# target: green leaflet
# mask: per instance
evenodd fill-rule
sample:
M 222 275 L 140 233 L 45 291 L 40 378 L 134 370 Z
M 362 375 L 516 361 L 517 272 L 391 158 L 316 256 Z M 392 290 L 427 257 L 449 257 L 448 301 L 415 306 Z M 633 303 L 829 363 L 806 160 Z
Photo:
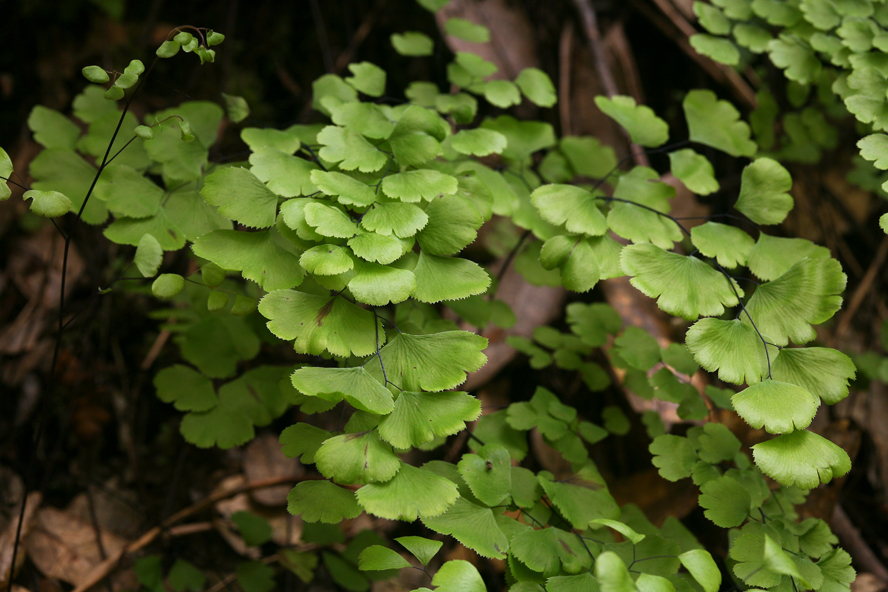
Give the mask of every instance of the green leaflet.
M 498 154 L 502 152 L 507 145 L 507 140 L 505 136 L 495 131 L 483 129 L 474 129 L 472 130 L 461 130 L 454 135 L 451 140 L 451 147 L 456 151 L 462 154 L 476 156 L 487 156 L 491 154 Z
M 359 231 L 357 235 L 349 239 L 347 243 L 355 255 L 365 260 L 385 265 L 392 263 L 398 259 L 414 245 L 413 239 L 400 239 L 394 236 L 378 234 L 373 232 L 363 232 Z
M 24 200 L 32 200 L 29 208 L 33 213 L 46 218 L 54 218 L 62 216 L 73 209 L 72 201 L 65 195 L 57 191 L 28 190 L 24 192 L 22 196 Z
M 509 540 L 498 525 L 492 510 L 470 501 L 464 497 L 460 497 L 447 511 L 437 516 L 423 517 L 422 521 L 428 528 L 436 532 L 452 536 L 465 546 L 485 557 L 503 559 L 509 548 Z
M 645 371 L 649 370 L 661 360 L 660 347 L 656 339 L 641 327 L 629 326 L 620 337 L 614 341 L 614 351 L 633 368 Z
M 736 319 L 728 321 L 710 318 L 704 318 L 696 322 L 687 332 L 686 341 L 688 348 L 694 355 L 695 360 L 706 370 L 712 372 L 718 371 L 718 375 L 721 380 L 734 384 L 755 383 L 768 375 L 769 365 L 765 350 L 765 346 L 752 327 Z
M 706 462 L 714 464 L 733 460 L 736 455 L 740 450 L 741 446 L 740 442 L 725 425 L 717 423 L 708 423 L 703 426 L 704 433 L 700 435 L 698 440 L 699 446 L 699 452 L 700 459 Z
M 291 155 L 295 153 L 301 146 L 301 142 L 296 131 L 295 126 L 292 126 L 285 130 L 279 130 L 271 128 L 243 128 L 240 133 L 240 137 L 249 147 L 254 152 L 263 147 L 269 147 L 274 148 L 286 154 Z
M 240 318 L 230 315 L 207 315 L 200 320 L 191 324 L 181 333 L 174 338 L 178 344 L 185 360 L 196 366 L 203 374 L 211 378 L 223 378 L 233 375 L 239 362 L 252 359 L 258 354 L 260 343 L 253 330 Z M 162 274 L 154 284 L 165 283 L 165 289 L 180 290 L 184 287 L 184 278 L 171 274 Z
M 728 528 L 741 525 L 749 515 L 751 507 L 751 497 L 744 485 L 729 476 L 722 476 L 705 483 L 701 486 L 701 494 L 699 500 L 700 506 L 706 509 L 705 516 L 717 525 L 724 528 Z
M 595 563 L 595 575 L 598 580 L 601 592 L 635 592 L 636 588 L 624 562 L 617 554 L 611 551 L 607 551 L 599 555 Z
M 359 569 L 363 571 L 398 569 L 406 567 L 411 567 L 411 564 L 399 554 L 391 549 L 378 545 L 371 545 L 360 552 L 358 565 Z
M 780 224 L 794 205 L 792 197 L 786 192 L 790 190 L 792 182 L 789 172 L 777 162 L 768 158 L 760 158 L 744 168 L 742 175 L 740 195 L 734 207 L 758 224 Z
M 236 525 L 247 546 L 258 546 L 270 540 L 272 532 L 272 529 L 267 520 L 249 511 L 242 510 L 232 514 L 231 519 Z
M 305 423 L 298 423 L 283 430 L 280 437 L 280 441 L 282 453 L 289 458 L 301 458 L 303 463 L 310 464 L 315 463 L 315 454 L 323 442 L 333 436 L 330 432 Z
M 794 486 L 804 489 L 812 489 L 821 483 L 828 483 L 832 478 L 843 476 L 851 469 L 850 459 L 844 450 L 822 437 L 807 430 L 797 430 L 753 446 L 753 455 L 757 466 L 767 475 L 787 487 Z
M 595 347 L 600 347 L 607 342 L 608 335 L 617 333 L 622 326 L 622 319 L 612 306 L 601 303 L 587 304 L 578 302 L 569 304 L 566 308 L 568 322 L 572 331 L 586 344 Z
M 446 437 L 465 429 L 465 422 L 477 419 L 481 413 L 481 405 L 479 400 L 463 392 L 448 391 L 433 394 L 407 391 L 401 391 L 394 403 L 393 411 L 381 419 L 378 428 L 380 437 L 397 448 L 404 449 L 420 446 L 432 441 L 436 437 Z
M 848 396 L 848 381 L 854 379 L 856 372 L 855 365 L 849 357 L 835 349 L 815 347 L 807 348 L 783 348 L 772 365 L 772 375 L 775 380 L 793 384 L 803 388 L 822 399 L 824 403 L 832 405 Z
M 77 142 L 76 149 L 81 153 L 95 157 L 97 164 L 102 162 L 113 134 L 121 120 L 120 112 L 116 110 L 104 114 L 90 124 L 86 135 L 81 136 Z M 136 137 L 114 160 L 114 164 L 125 165 L 140 170 L 152 165 L 151 160 L 162 161 L 146 152 L 147 145 L 142 138 Z M 123 118 L 119 133 L 109 153 L 109 159 L 122 149 L 133 136 L 134 129 L 138 126 L 138 122 L 132 113 L 128 112 Z M 183 144 L 177 125 L 176 130 L 170 129 L 179 144 Z
M 348 490 L 337 486 L 329 481 L 321 480 L 299 482 L 288 494 L 288 513 L 295 515 L 301 515 L 305 522 L 319 522 L 331 524 L 336 524 L 348 519 L 356 518 L 362 513 L 362 509 L 356 501 L 355 494 Z
M 0 177 L 5 178 L 0 180 L 0 201 L 8 199 L 12 193 L 6 180 L 3 180 L 9 178 L 13 171 L 12 161 L 6 151 L 0 146 Z
M 281 339 L 294 341 L 295 351 L 316 355 L 326 351 L 338 356 L 347 357 L 351 355 L 366 356 L 375 352 L 386 336 L 381 321 L 376 319 L 371 311 L 362 309 L 342 298 L 319 296 L 291 290 L 275 290 L 263 297 L 258 308 L 259 312 L 269 320 L 267 324 L 270 331 Z M 376 339 L 377 332 L 379 336 L 379 345 Z
M 740 59 L 740 53 L 736 45 L 728 39 L 705 34 L 697 34 L 690 37 L 689 41 L 691 45 L 697 52 L 723 64 L 731 66 L 738 66 Z
M 597 525 L 603 525 L 618 531 L 622 536 L 633 544 L 637 544 L 646 538 L 646 535 L 640 534 L 624 523 L 616 520 L 606 519 L 596 519 L 590 522 Z
M 400 34 L 396 33 L 391 35 L 390 39 L 393 47 L 400 54 L 404 56 L 411 56 L 418 57 L 432 55 L 434 45 L 432 39 L 422 33 L 413 31 L 409 31 Z
M 428 224 L 416 234 L 416 238 L 423 252 L 435 255 L 445 256 L 454 255 L 474 241 L 477 235 L 477 230 L 484 223 L 478 211 L 469 200 L 459 196 L 451 195 L 444 195 L 433 199 L 424 210 L 429 220 Z
M 651 108 L 643 105 L 637 105 L 634 98 L 627 96 L 615 95 L 611 97 L 597 96 L 594 100 L 599 109 L 627 130 L 633 142 L 649 148 L 655 148 L 665 143 L 668 139 L 668 126 L 665 121 L 656 116 Z
M 750 130 L 748 125 L 739 119 L 739 111 L 727 101 L 718 100 L 715 94 L 708 90 L 691 90 L 682 102 L 689 129 L 691 141 L 701 143 L 723 151 L 733 156 L 753 156 L 757 150 L 757 146 L 750 138 Z
M 345 78 L 345 82 L 360 92 L 372 97 L 380 97 L 385 91 L 386 71 L 375 65 L 369 62 L 361 62 L 359 63 L 349 63 L 348 68 L 352 76 Z
M 323 475 L 341 484 L 361 484 L 390 481 L 400 469 L 400 461 L 389 445 L 381 441 L 375 431 L 361 433 L 339 435 L 325 440 L 315 454 L 316 466 Z
M 691 476 L 691 469 L 697 461 L 697 455 L 692 444 L 684 437 L 666 434 L 657 436 L 649 446 L 649 450 L 654 456 L 652 463 L 659 469 L 660 476 L 670 481 L 676 481 Z
M 152 294 L 156 297 L 162 299 L 168 299 L 173 297 L 180 293 L 184 288 L 184 278 L 177 274 L 160 274 L 152 284 Z
M 372 188 L 366 184 L 343 173 L 318 170 L 312 170 L 309 176 L 311 182 L 326 195 L 339 196 L 338 201 L 346 205 L 363 206 L 369 205 L 376 201 L 376 197 Z
M 221 229 L 210 232 L 197 239 L 192 246 L 194 253 L 198 256 L 211 261 L 223 269 L 240 271 L 245 279 L 254 281 L 267 291 L 296 287 L 304 279 L 304 270 L 299 264 L 299 251 L 274 228 L 256 232 L 247 232 Z
M 326 244 L 313 247 L 304 252 L 299 258 L 299 264 L 309 273 L 317 275 L 336 275 L 351 270 L 354 266 L 354 261 L 348 249 L 330 244 Z
M 205 178 L 201 194 L 208 203 L 219 208 L 219 213 L 232 220 L 253 228 L 266 228 L 274 224 L 277 210 L 277 196 L 268 189 L 252 172 L 240 167 L 226 167 L 217 170 Z
M 94 196 L 104 201 L 107 207 L 118 217 L 124 216 L 132 218 L 145 218 L 156 214 L 164 196 L 164 191 L 141 173 L 129 167 L 122 165 L 109 165 L 103 174 L 102 181 L 96 187 Z
M 675 196 L 675 189 L 671 186 L 656 180 L 658 176 L 656 172 L 645 167 L 637 167 L 620 178 L 614 191 L 614 197 L 618 199 L 613 201 L 607 217 L 607 226 L 617 234 L 635 243 L 649 242 L 665 249 L 671 249 L 675 241 L 681 240 L 682 236 L 679 226 L 666 215 L 670 210 L 669 199 Z
M 432 585 L 437 586 L 436 592 L 485 592 L 486 588 L 483 580 L 475 567 L 469 562 L 462 560 L 451 560 L 442 565 L 432 579 Z M 421 0 L 426 3 L 432 0 Z
M 715 35 L 726 35 L 730 33 L 731 29 L 731 23 L 722 11 L 716 6 L 697 1 L 693 2 L 693 10 L 701 25 L 709 32 Z
M 714 169 L 708 159 L 689 148 L 669 153 L 671 171 L 674 176 L 683 182 L 688 189 L 700 195 L 707 195 L 719 190 L 719 185 L 714 175 Z
M 32 190 L 49 191 L 56 191 L 65 195 L 71 200 L 74 212 L 80 210 L 90 186 L 96 174 L 96 169 L 73 151 L 59 148 L 43 150 L 30 164 L 29 173 L 35 179 L 31 186 Z M 91 198 L 83 211 L 82 220 L 89 224 L 101 224 L 108 218 L 108 210 L 102 201 Z
M 153 235 L 149 234 L 145 234 L 140 240 L 135 255 L 134 262 L 139 270 L 143 277 L 151 277 L 156 275 L 162 262 L 163 256 L 163 251 L 161 245 Z
M 553 184 L 540 187 L 531 194 L 531 201 L 544 219 L 553 224 L 564 225 L 568 232 L 596 236 L 604 235 L 608 228 L 608 224 L 597 204 L 598 196 L 584 189 L 570 185 L 557 185 Z
M 428 223 L 428 215 L 420 208 L 414 204 L 394 202 L 385 203 L 375 202 L 367 211 L 361 220 L 361 225 L 364 229 L 384 235 L 394 235 L 399 238 L 407 238 L 413 236 Z
M 465 381 L 467 373 L 475 371 L 485 364 L 488 358 L 481 352 L 487 347 L 487 339 L 466 331 L 448 331 L 425 335 L 412 335 L 401 332 L 389 342 L 379 353 L 387 379 L 405 391 L 441 391 L 455 387 Z M 378 380 L 382 381 L 382 370 L 377 360 L 373 360 L 368 363 L 368 371 Z
M 341 169 L 348 171 L 357 169 L 363 172 L 374 172 L 379 170 L 385 165 L 387 158 L 385 154 L 377 149 L 362 135 L 353 129 L 334 126 L 326 126 L 318 135 L 318 142 L 323 144 L 318 153 L 322 159 L 338 164 Z
M 401 466 L 394 478 L 384 483 L 371 483 L 360 488 L 356 493 L 359 504 L 369 513 L 382 518 L 412 522 L 419 518 L 425 518 L 437 516 L 445 512 L 459 497 L 456 485 L 447 479 L 425 470 L 401 462 Z
M 693 243 L 705 256 L 715 258 L 721 266 L 728 268 L 734 268 L 740 265 L 746 265 L 747 256 L 756 243 L 748 234 L 739 228 L 709 221 L 691 229 L 691 239 Z
M 414 298 L 422 302 L 435 303 L 445 300 L 456 300 L 479 294 L 485 293 L 490 285 L 491 280 L 486 271 L 477 264 L 469 260 L 456 257 L 442 257 L 421 251 L 416 265 L 413 271 L 416 278 L 416 288 L 413 294 Z
M 504 135 L 507 140 L 507 147 L 502 153 L 503 158 L 513 161 L 521 162 L 535 152 L 556 145 L 556 140 L 552 126 L 546 123 L 534 121 L 520 121 L 509 115 L 501 115 L 494 119 L 486 119 L 481 124 L 481 128 L 496 131 Z
M 474 23 L 466 19 L 460 18 L 449 18 L 444 24 L 445 31 L 447 34 L 472 43 L 486 43 L 490 41 L 490 32 L 486 27 Z
M 779 346 L 784 346 L 791 340 L 799 345 L 817 337 L 811 325 L 825 322 L 841 307 L 842 298 L 838 295 L 844 290 L 846 278 L 838 261 L 830 258 L 818 258 L 799 261 L 779 278 L 758 287 L 745 306 L 761 333 L 770 341 Z M 744 315 L 743 322 L 750 322 Z
M 414 203 L 423 200 L 428 201 L 443 194 L 451 194 L 456 193 L 458 186 L 457 179 L 453 177 L 434 170 L 424 169 L 399 173 L 385 177 L 381 182 L 381 189 L 387 196 L 406 202 Z
M 589 237 L 563 236 L 559 235 L 547 240 L 540 253 L 540 262 L 545 269 L 560 268 L 562 282 L 565 288 L 578 292 L 591 290 L 600 279 L 607 279 L 624 275 L 619 264 L 622 246 L 609 236 Z
M 540 573 L 545 577 L 549 577 L 557 575 L 563 571 L 569 574 L 577 574 L 591 567 L 592 559 L 575 534 L 555 527 L 550 527 L 537 530 L 529 528 L 513 536 L 510 541 L 510 551 L 516 558 L 533 571 Z M 601 557 L 596 562 L 597 567 Z
M 611 147 L 602 145 L 598 139 L 593 137 L 585 137 L 565 136 L 560 140 L 559 148 L 576 174 L 596 179 L 604 179 L 617 165 L 617 160 L 614 151 Z
M 201 448 L 216 446 L 225 449 L 244 444 L 255 436 L 254 425 L 266 425 L 283 413 L 290 406 L 283 397 L 279 385 L 280 380 L 286 369 L 268 366 L 261 366 L 246 372 L 240 377 L 219 388 L 217 404 L 207 411 L 192 411 L 183 417 L 180 428 L 181 433 L 187 441 Z
M 521 100 L 519 89 L 513 82 L 505 80 L 491 80 L 477 85 L 472 88 L 473 91 L 481 91 L 485 98 L 492 104 L 503 109 L 520 104 Z
M 182 411 L 205 411 L 214 408 L 218 402 L 215 390 L 210 379 L 198 372 L 186 366 L 179 364 L 165 368 L 156 374 L 153 382 L 158 398 L 166 403 L 173 403 L 176 409 Z
M 405 301 L 414 291 L 417 285 L 417 278 L 411 271 L 364 261 L 357 260 L 355 264 L 355 275 L 348 283 L 348 288 L 357 301 L 374 306 L 384 306 L 391 303 L 397 303 Z
M 416 536 L 404 536 L 394 539 L 416 557 L 423 565 L 427 565 L 443 545 L 443 542 Z
M 381 107 L 372 103 L 358 102 L 335 103 L 335 99 L 325 99 L 324 103 L 331 109 L 333 122 L 338 125 L 356 132 L 368 138 L 377 139 L 384 139 L 389 137 L 396 125 Z
M 749 251 L 747 264 L 751 272 L 763 280 L 768 281 L 776 279 L 788 271 L 793 265 L 806 257 L 810 258 L 829 257 L 830 253 L 829 249 L 819 246 L 808 240 L 799 238 L 790 238 L 774 237 L 761 232 L 754 247 Z
M 318 234 L 325 237 L 344 238 L 352 238 L 357 232 L 357 225 L 349 216 L 339 208 L 314 201 L 310 201 L 304 205 L 303 212 L 306 222 Z
M 474 496 L 487 506 L 496 506 L 511 496 L 511 470 L 510 457 L 507 449 L 499 444 L 484 445 L 478 450 L 478 454 L 465 453 L 458 464 L 459 473 L 471 490 Z
M 34 140 L 47 148 L 59 148 L 73 150 L 81 133 L 80 128 L 67 117 L 57 111 L 39 105 L 35 105 L 28 116 L 27 125 L 34 135 Z M 0 172 L 4 177 L 9 176 Z
M 624 247 L 621 258 L 623 270 L 632 277 L 630 283 L 651 298 L 658 297 L 657 304 L 662 310 L 688 320 L 694 320 L 701 316 L 720 316 L 727 306 L 736 306 L 739 302 L 736 297 L 744 294 L 733 280 L 725 279 L 721 274 L 698 259 L 668 252 L 649 244 L 637 244 Z
M 791 33 L 785 32 L 768 42 L 769 55 L 773 63 L 784 70 L 785 76 L 790 80 L 796 81 L 802 84 L 806 84 L 816 79 L 822 68 L 822 63 L 809 44 L 803 39 Z
M 328 368 L 307 366 L 296 370 L 291 377 L 293 386 L 306 395 L 318 397 L 335 403 L 344 398 L 357 409 L 380 415 L 384 415 L 392 411 L 394 405 L 391 393 L 362 367 L 348 368 Z
M 721 572 L 710 554 L 702 549 L 692 549 L 679 555 L 679 559 L 683 565 L 700 585 L 705 592 L 718 592 L 722 579 Z
M 270 191 L 282 197 L 294 197 L 316 193 L 318 189 L 311 180 L 310 174 L 320 168 L 317 164 L 291 155 L 274 147 L 267 146 L 255 148 L 250 157 L 251 171 L 260 181 L 264 182 Z
M 583 530 L 589 527 L 590 522 L 599 519 L 617 519 L 619 515 L 619 508 L 610 493 L 605 489 L 594 490 L 578 485 L 555 482 L 540 476 L 539 481 L 541 486 L 552 503 L 558 510 L 571 524 L 576 529 Z
M 532 68 L 524 68 L 515 79 L 515 83 L 524 95 L 532 102 L 538 106 L 543 107 L 552 107 L 557 101 L 557 96 L 553 83 L 547 74 L 540 69 Z

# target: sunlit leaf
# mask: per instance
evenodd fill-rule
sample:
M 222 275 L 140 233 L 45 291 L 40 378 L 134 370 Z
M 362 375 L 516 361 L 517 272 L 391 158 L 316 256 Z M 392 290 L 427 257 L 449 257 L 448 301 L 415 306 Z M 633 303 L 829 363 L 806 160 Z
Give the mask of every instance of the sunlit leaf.
M 668 139 L 668 125 L 648 107 L 643 105 L 637 105 L 634 98 L 627 96 L 615 95 L 610 97 L 598 96 L 594 99 L 598 108 L 628 131 L 633 142 L 643 146 L 653 148 L 664 144 Z
M 485 293 L 490 285 L 491 279 L 485 270 L 475 263 L 466 259 L 455 257 L 443 257 L 427 253 L 422 251 L 413 272 L 416 277 L 416 288 L 412 296 L 422 302 L 434 303 L 446 300 L 456 300 L 479 294 Z
M 383 415 L 392 411 L 394 405 L 391 393 L 362 367 L 346 368 L 330 368 L 306 366 L 296 370 L 291 377 L 293 386 L 306 395 L 318 397 L 335 403 L 344 398 L 357 409 L 373 413 Z
M 430 529 L 436 532 L 452 536 L 465 546 L 482 556 L 490 558 L 505 559 L 505 554 L 509 549 L 509 540 L 497 524 L 492 510 L 470 501 L 465 497 L 461 497 L 445 512 L 436 516 L 423 518 L 423 523 Z
M 759 158 L 743 169 L 739 199 L 735 205 L 736 209 L 758 224 L 780 224 L 794 205 L 792 197 L 787 193 L 791 188 L 792 182 L 789 172 L 777 162 L 768 158 Z
M 409 56 L 425 56 L 432 55 L 434 46 L 432 39 L 423 33 L 412 31 L 392 34 L 390 39 L 393 47 L 400 55 Z
M 733 280 L 727 279 L 714 269 L 697 258 L 688 257 L 665 251 L 651 244 L 637 244 L 625 247 L 622 252 L 621 260 L 624 271 L 633 277 L 630 283 L 651 298 L 658 298 L 657 303 L 662 310 L 688 320 L 694 320 L 700 316 L 720 316 L 727 306 L 738 305 L 737 295 L 742 297 L 743 293 Z
M 240 167 L 226 167 L 217 170 L 205 178 L 201 194 L 208 203 L 218 207 L 220 214 L 244 225 L 256 228 L 266 228 L 274 224 L 278 198 L 252 172 Z
M 401 462 L 401 466 L 395 477 L 384 483 L 372 483 L 359 488 L 356 494 L 359 504 L 369 513 L 382 518 L 412 522 L 419 518 L 433 517 L 444 513 L 459 497 L 456 485 L 447 479 L 425 470 Z
M 730 321 L 708 318 L 698 320 L 686 333 L 686 342 L 689 350 L 693 353 L 696 360 L 705 370 L 712 372 L 718 371 L 719 379 L 735 384 L 754 383 L 767 376 L 769 367 L 764 345 L 761 339 L 749 325 L 735 319 Z
M 851 464 L 848 454 L 841 448 L 822 437 L 807 430 L 798 430 L 752 446 L 755 463 L 765 474 L 785 486 L 794 486 L 804 489 L 811 489 L 822 483 L 828 483 L 831 479 L 842 476 L 850 470 Z
M 714 175 L 714 170 L 709 160 L 692 149 L 688 148 L 675 151 L 669 153 L 671 173 L 684 183 L 686 187 L 695 193 L 705 196 L 719 190 L 719 185 Z
M 727 101 L 717 99 L 716 95 L 711 90 L 691 90 L 682 103 L 688 123 L 691 141 L 701 143 L 723 151 L 733 156 L 752 156 L 757 150 L 757 146 L 750 138 L 750 130 L 748 125 L 739 119 L 739 113 L 735 107 Z
M 465 422 L 477 419 L 481 412 L 481 405 L 478 399 L 462 392 L 423 393 L 407 391 L 401 391 L 394 403 L 394 410 L 381 419 L 378 428 L 380 437 L 398 448 L 407 449 L 431 442 L 434 438 L 448 436 L 465 429 Z
M 385 335 L 381 322 L 375 318 L 371 311 L 362 309 L 341 297 L 327 297 L 290 290 L 276 290 L 264 296 L 259 305 L 259 312 L 269 320 L 267 324 L 270 331 L 281 339 L 294 341 L 295 351 L 316 355 L 326 351 L 339 356 L 347 357 L 351 355 L 366 356 L 376 352 Z M 377 325 L 380 343 L 376 341 Z
M 841 293 L 845 287 L 846 277 L 837 261 L 830 258 L 802 259 L 777 279 L 759 286 L 746 304 L 746 309 L 760 332 L 776 345 L 783 346 L 791 340 L 799 345 L 815 338 L 816 334 L 812 326 L 826 321 L 840 308 L 842 301 Z M 749 322 L 744 314 L 743 322 Z
M 195 254 L 216 264 L 223 269 L 240 271 L 245 279 L 254 281 L 267 291 L 294 287 L 300 284 L 304 276 L 304 270 L 299 264 L 299 252 L 291 243 L 281 236 L 276 227 L 266 231 L 248 232 L 221 229 L 204 234 L 191 246 Z
M 465 381 L 467 373 L 475 371 L 485 364 L 488 358 L 481 352 L 487 347 L 487 339 L 466 331 L 448 331 L 424 335 L 412 335 L 405 333 L 400 333 L 389 342 L 381 351 L 381 357 L 387 378 L 405 391 L 441 391 L 455 387 Z M 373 360 L 367 364 L 368 371 L 378 380 L 383 380 L 379 361 Z
M 400 461 L 389 445 L 380 440 L 375 430 L 369 432 L 339 435 L 325 440 L 315 454 L 316 467 L 324 476 L 344 485 L 358 483 L 362 484 L 389 481 L 400 469 Z

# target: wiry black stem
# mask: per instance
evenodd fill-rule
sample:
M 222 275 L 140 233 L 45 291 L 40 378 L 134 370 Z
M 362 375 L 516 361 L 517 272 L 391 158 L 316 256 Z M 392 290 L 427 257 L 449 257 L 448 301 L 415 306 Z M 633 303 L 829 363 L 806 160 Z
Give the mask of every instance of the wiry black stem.
M 71 229 L 66 235 L 54 224 L 64 239 L 64 245 L 59 294 L 59 311 L 56 335 L 49 372 L 49 377 L 51 385 L 57 370 L 62 339 L 67 323 L 65 323 L 65 298 L 70 248 L 74 230 L 81 219 L 98 181 L 105 169 L 120 152 L 119 150 L 112 158 L 110 153 L 134 98 L 138 93 L 160 58 L 156 54 L 149 67 L 139 78 L 138 84 L 126 100 L 118 121 L 98 168 L 81 205 L 71 223 Z M 12 583 L 19 548 L 27 498 L 26 494 L 23 498 L 13 546 L 8 582 Z M 44 423 L 41 419 L 37 424 L 31 450 L 32 457 L 39 448 L 44 435 Z M 187 28 L 195 29 L 203 41 L 203 34 L 199 29 L 189 26 Z M 130 140 L 124 147 L 129 146 Z

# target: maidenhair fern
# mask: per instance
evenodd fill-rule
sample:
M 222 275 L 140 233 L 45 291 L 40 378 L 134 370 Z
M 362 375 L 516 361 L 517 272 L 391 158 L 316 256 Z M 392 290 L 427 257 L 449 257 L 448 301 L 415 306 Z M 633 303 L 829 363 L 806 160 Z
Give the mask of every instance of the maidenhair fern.
M 553 365 L 579 375 L 591 391 L 602 391 L 615 379 L 600 365 L 599 347 L 635 394 L 675 403 L 681 419 L 703 421 L 711 412 L 689 377 L 701 367 L 742 390 L 706 389 L 709 400 L 776 436 L 753 447 L 752 460 L 726 426 L 713 422 L 691 427 L 684 436 L 668 434 L 656 413 L 643 416 L 655 465 L 667 480 L 693 479 L 707 518 L 732 532 L 728 566 L 745 587 L 776 589 L 846 590 L 855 573 L 823 520 L 798 521 L 796 510 L 808 490 L 850 471 L 850 459 L 842 449 L 807 429 L 819 407 L 845 398 L 856 367 L 846 356 L 830 348 L 804 347 L 841 305 L 846 275 L 826 250 L 807 241 L 772 237 L 759 227 L 780 224 L 792 209 L 791 176 L 772 153 L 762 152 L 736 108 L 707 90 L 691 90 L 682 102 L 689 137 L 668 148 L 669 126 L 650 109 L 625 96 L 599 97 L 595 103 L 642 146 L 668 151 L 671 172 L 691 191 L 704 196 L 720 189 L 715 167 L 695 146 L 749 159 L 733 207 L 750 221 L 739 229 L 720 216 L 690 230 L 669 213 L 676 190 L 649 167 L 620 168 L 613 149 L 585 136 L 557 138 L 551 125 L 502 115 L 474 125 L 480 101 L 504 108 L 524 100 L 549 108 L 556 100 L 553 84 L 540 69 L 523 69 L 514 81 L 491 78 L 497 66 L 471 53 L 458 53 L 446 69 L 453 93 L 426 82 L 413 82 L 399 106 L 372 102 L 389 90 L 385 70 L 367 62 L 349 65 L 350 76 L 326 75 L 315 81 L 313 105 L 326 119 L 323 125 L 295 125 L 283 130 L 242 128 L 241 137 L 251 152 L 246 162 L 222 164 L 208 160 L 224 110 L 199 100 L 139 119 L 107 99 L 122 99 L 145 69 L 135 61 L 119 74 L 88 67 L 83 74 L 95 84 L 75 99 L 74 115 L 89 127 L 84 133 L 59 113 L 36 107 L 28 123 L 44 150 L 31 164 L 32 186 L 24 195 L 36 214 L 55 219 L 73 210 L 87 224 L 104 224 L 108 240 L 135 247 L 133 262 L 156 296 L 173 304 L 155 315 L 167 320 L 184 361 L 156 373 L 157 397 L 184 412 L 181 434 L 198 447 L 232 448 L 297 405 L 305 418 L 280 434 L 284 454 L 315 466 L 325 480 L 303 480 L 288 495 L 288 509 L 308 523 L 336 524 L 365 512 L 381 518 L 421 523 L 427 531 L 451 537 L 481 556 L 505 560 L 511 591 L 720 589 L 723 572 L 690 532 L 675 518 L 655 527 L 634 505 L 618 507 L 586 446 L 629 431 L 629 419 L 614 405 L 593 422 L 543 386 L 530 399 L 484 415 L 478 398 L 455 389 L 486 363 L 487 340 L 440 315 L 439 302 L 475 325 L 514 323 L 488 271 L 464 253 L 495 213 L 536 238 L 516 267 L 536 279 L 586 293 L 604 279 L 625 276 L 665 312 L 690 322 L 684 346 L 662 347 L 642 329 L 623 326 L 615 310 L 604 304 L 573 303 L 567 307 L 568 332 L 540 326 L 531 338 L 508 338 L 538 368 Z M 825 75 L 816 47 L 834 47 L 835 89 L 860 120 L 882 130 L 885 77 L 869 48 L 883 44 L 881 8 L 855 3 L 726 0 L 694 7 L 709 32 L 691 41 L 698 50 L 731 64 L 744 57 L 726 34 L 751 51 L 765 51 L 799 85 L 813 84 Z M 378 544 L 322 556 L 327 565 L 366 585 L 347 558 L 369 573 L 411 566 L 427 570 L 442 542 L 411 535 L 396 540 L 414 559 Z M 437 567 L 430 584 L 439 592 L 485 590 L 475 566 L 455 559 Z M 259 354 L 258 315 L 270 331 L 308 362 L 297 367 L 250 364 Z M 572 466 L 568 476 L 521 467 L 533 429 Z M 471 432 L 468 450 L 455 463 L 435 459 L 414 467 L 403 454 L 417 447 L 429 451 L 464 429 Z M 177 32 L 156 53 L 163 58 L 184 50 L 211 62 L 220 34 Z M 428 56 L 434 43 L 422 33 L 408 32 L 392 36 L 393 48 L 404 56 Z M 186 278 L 164 264 L 163 253 L 189 246 L 200 269 Z M 334 433 L 311 424 L 311 416 L 339 405 L 354 411 Z M 488 40 L 486 28 L 453 18 L 445 24 L 449 34 L 479 43 Z M 886 165 L 884 135 L 861 141 L 864 157 Z M 243 118 L 244 103 L 228 96 L 229 119 Z M 0 150 L 0 176 L 14 176 L 11 160 Z M 472 158 L 493 156 L 502 164 L 495 168 Z M 763 283 L 743 282 L 747 269 Z M 769 42 L 771 26 L 786 29 Z

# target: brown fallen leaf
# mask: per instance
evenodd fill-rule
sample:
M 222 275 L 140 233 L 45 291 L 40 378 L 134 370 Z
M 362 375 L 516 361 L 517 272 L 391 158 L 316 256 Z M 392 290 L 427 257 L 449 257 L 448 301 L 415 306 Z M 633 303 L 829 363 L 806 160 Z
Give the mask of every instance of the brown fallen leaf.
M 14 517 L 0 534 L 0 592 L 8 591 L 9 585 L 9 576 L 12 563 L 21 507 L 19 506 L 10 514 Z M 27 497 L 20 536 L 20 541 L 25 541 L 33 525 L 34 516 L 42 501 L 42 494 L 38 492 L 31 492 Z M 20 544 L 15 561 L 16 565 L 13 570 L 13 576 L 22 565 L 27 554 L 25 544 Z
M 276 477 L 284 477 L 288 475 L 300 475 L 305 472 L 297 460 L 284 456 L 278 438 L 271 434 L 263 434 L 256 438 L 246 447 L 242 461 L 247 484 L 266 480 Z M 253 500 L 267 506 L 285 506 L 287 502 L 287 496 L 292 487 L 287 484 L 250 491 Z
M 92 525 L 77 518 L 71 513 L 56 508 L 46 507 L 37 512 L 33 527 L 27 539 L 27 549 L 29 557 L 39 571 L 48 577 L 58 579 L 76 586 L 85 580 L 91 570 L 103 561 L 96 535 L 96 531 Z M 101 544 L 107 557 L 121 552 L 128 542 L 124 539 L 100 528 Z M 137 584 L 134 574 L 130 571 L 124 572 L 118 571 L 111 579 L 116 588 L 134 588 Z

